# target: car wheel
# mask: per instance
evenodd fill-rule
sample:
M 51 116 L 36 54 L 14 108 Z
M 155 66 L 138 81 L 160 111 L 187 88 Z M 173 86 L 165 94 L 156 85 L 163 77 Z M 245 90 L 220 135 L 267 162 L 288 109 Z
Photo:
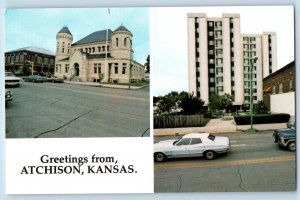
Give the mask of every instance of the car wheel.
M 215 152 L 210 150 L 205 152 L 205 157 L 207 160 L 211 160 L 214 159 L 215 155 Z
M 273 136 L 273 139 L 274 143 L 277 143 L 277 139 L 276 136 Z
M 288 145 L 288 149 L 291 151 L 295 151 L 296 149 L 296 143 L 294 142 L 290 142 Z
M 165 159 L 165 155 L 163 153 L 159 152 L 160 153 L 155 153 L 154 156 L 155 161 L 158 162 L 163 162 Z

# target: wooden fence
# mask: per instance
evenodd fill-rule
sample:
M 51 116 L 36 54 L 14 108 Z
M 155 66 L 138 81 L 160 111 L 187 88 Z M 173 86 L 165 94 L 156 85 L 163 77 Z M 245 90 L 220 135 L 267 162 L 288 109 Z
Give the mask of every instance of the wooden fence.
M 198 127 L 203 126 L 203 115 L 176 115 L 172 116 L 154 116 L 154 128 L 167 128 L 186 127 Z

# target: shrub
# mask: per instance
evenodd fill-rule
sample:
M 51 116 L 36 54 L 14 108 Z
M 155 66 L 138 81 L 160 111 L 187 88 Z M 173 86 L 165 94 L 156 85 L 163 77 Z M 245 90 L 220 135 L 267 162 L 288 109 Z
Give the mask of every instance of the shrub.
M 267 114 L 253 115 L 253 124 L 259 124 L 276 123 L 286 123 L 289 121 L 290 117 L 290 115 L 288 114 L 281 113 L 279 114 Z M 251 116 L 249 115 L 245 116 L 234 116 L 234 119 L 237 125 L 246 125 L 251 124 Z

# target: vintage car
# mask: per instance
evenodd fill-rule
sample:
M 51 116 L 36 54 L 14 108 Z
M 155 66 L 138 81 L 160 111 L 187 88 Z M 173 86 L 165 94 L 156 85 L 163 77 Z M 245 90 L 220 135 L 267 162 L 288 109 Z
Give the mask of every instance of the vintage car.
M 5 89 L 5 105 L 7 105 L 9 101 L 12 101 L 13 100 L 12 91 L 10 90 Z
M 63 83 L 64 81 L 64 79 L 63 78 L 59 78 L 56 76 L 49 76 L 48 78 L 47 76 L 47 80 L 48 82 L 59 83 Z
M 207 133 L 190 133 L 177 140 L 168 140 L 159 142 L 154 144 L 154 158 L 156 162 L 161 162 L 168 158 L 194 157 L 203 156 L 207 159 L 211 160 L 215 158 L 216 154 L 229 152 L 230 142 L 228 137 L 219 136 L 215 136 L 211 134 Z
M 47 78 L 45 77 L 43 77 L 39 75 L 31 75 L 25 78 L 26 83 L 27 82 L 31 82 L 42 83 L 47 81 Z
M 17 77 L 11 72 L 5 72 L 5 86 L 7 87 L 11 86 L 12 87 L 19 87 L 22 81 L 22 79 L 18 77 Z
M 273 135 L 273 139 L 274 143 L 278 143 L 279 145 L 283 147 L 287 147 L 290 151 L 295 151 L 296 149 L 296 131 L 297 130 L 288 128 L 286 129 L 279 129 L 274 131 Z

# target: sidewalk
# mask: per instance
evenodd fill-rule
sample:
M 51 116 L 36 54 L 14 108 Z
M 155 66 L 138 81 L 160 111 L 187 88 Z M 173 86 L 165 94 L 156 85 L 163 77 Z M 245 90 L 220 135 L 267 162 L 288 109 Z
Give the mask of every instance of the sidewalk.
M 124 85 L 108 84 L 101 84 L 97 82 L 80 82 L 74 81 L 64 80 L 64 83 L 70 84 L 83 85 L 97 87 L 113 88 L 124 89 L 129 89 L 128 85 Z M 130 89 L 137 90 L 135 89 L 140 89 L 143 87 L 138 86 L 130 86 Z M 142 86 L 144 87 L 146 86 Z
M 208 124 L 204 127 L 196 127 L 176 128 L 154 129 L 154 136 L 163 136 L 182 135 L 194 132 L 205 132 L 217 134 L 220 133 L 240 133 L 250 128 L 250 125 L 236 125 L 233 120 L 211 119 Z M 275 124 L 254 124 L 253 127 L 254 128 L 260 131 L 273 130 L 284 128 L 287 128 L 286 123 L 277 123 Z

